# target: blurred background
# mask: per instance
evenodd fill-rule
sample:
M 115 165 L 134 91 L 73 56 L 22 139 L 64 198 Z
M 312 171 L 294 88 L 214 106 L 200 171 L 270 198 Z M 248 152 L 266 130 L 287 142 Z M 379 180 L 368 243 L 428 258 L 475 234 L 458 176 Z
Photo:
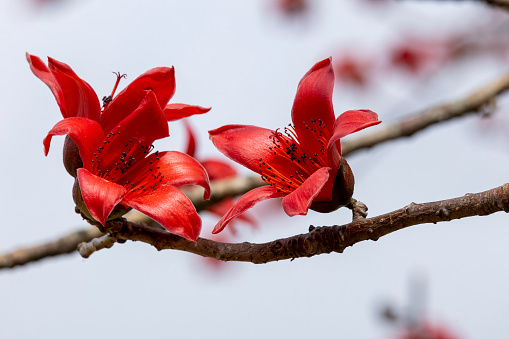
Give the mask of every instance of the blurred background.
M 0 4 L 0 91 L 2 100 L 0 140 L 2 147 L 0 253 L 50 240 L 88 226 L 74 211 L 71 189 L 73 181 L 61 164 L 61 150 L 64 138 L 55 138 L 49 157 L 44 157 L 41 140 L 62 115 L 48 88 L 30 72 L 24 52 L 65 62 L 101 96 L 110 94 L 115 81 L 114 70 L 128 75 L 121 88 L 151 67 L 175 66 L 177 90 L 172 102 L 213 107 L 209 113 L 187 119 L 196 132 L 199 158 L 212 157 L 227 160 L 209 143 L 207 131 L 230 123 L 251 124 L 273 129 L 287 126 L 298 81 L 316 62 L 332 55 L 337 79 L 334 96 L 335 115 L 349 109 L 368 108 L 378 113 L 383 126 L 423 109 L 463 97 L 509 70 L 509 13 L 472 1 L 381 1 L 355 0 L 329 1 L 156 1 L 1 0 Z M 85 260 L 76 253 L 0 271 L 0 338 L 66 338 L 162 336 L 180 338 L 309 338 L 399 338 L 403 326 L 387 313 L 418 314 L 418 320 L 446 328 L 457 338 L 509 338 L 507 319 L 509 312 L 508 215 L 497 213 L 487 217 L 478 217 L 432 225 L 419 225 L 393 233 L 376 241 L 361 242 L 341 253 L 259 265 L 247 263 L 214 263 L 191 254 L 174 251 L 158 252 L 147 244 L 127 242 L 96 253 Z M 371 217 L 417 202 L 435 201 L 490 189 L 508 182 L 509 164 L 508 95 L 499 97 L 497 109 L 489 114 L 471 115 L 437 125 L 410 138 L 384 144 L 347 157 L 357 180 L 354 197 L 366 203 Z M 290 218 L 282 212 L 279 202 L 267 201 L 250 212 L 258 226 L 239 223 L 234 241 L 264 242 L 307 232 L 309 225 L 347 224 L 352 218 L 349 209 L 327 214 L 311 212 L 307 216 Z M 185 150 L 187 134 L 181 122 L 170 123 L 170 137 L 155 144 L 158 150 Z M 204 211 L 202 236 L 207 238 L 218 217 Z M 237 167 L 241 175 L 251 175 L 250 171 Z

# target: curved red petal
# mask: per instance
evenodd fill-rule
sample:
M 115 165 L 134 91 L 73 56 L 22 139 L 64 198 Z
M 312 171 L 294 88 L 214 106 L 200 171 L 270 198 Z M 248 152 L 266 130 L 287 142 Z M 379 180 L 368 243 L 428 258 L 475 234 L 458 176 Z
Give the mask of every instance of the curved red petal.
M 307 178 L 305 182 L 294 191 L 285 197 L 282 202 L 283 208 L 287 215 L 291 216 L 300 215 L 306 215 L 311 204 L 318 195 L 329 179 L 329 167 L 323 167 L 314 172 L 311 176 Z
M 299 83 L 292 109 L 292 120 L 300 143 L 311 155 L 324 147 L 319 141 L 320 131 L 326 140 L 331 136 L 334 123 L 334 112 L 332 102 L 332 96 L 334 84 L 334 75 L 330 57 L 317 63 L 306 73 Z
M 82 117 L 98 121 L 100 120 L 101 108 L 98 97 L 90 85 L 79 77 L 67 64 L 60 62 L 52 58 L 48 57 L 48 63 L 49 69 L 59 84 L 64 98 L 66 112 L 64 117 Z
M 77 169 L 77 174 L 83 199 L 92 217 L 98 221 L 104 226 L 109 215 L 113 210 L 115 206 L 121 202 L 127 191 L 124 187 L 106 180 L 102 178 L 92 174 L 87 170 L 83 168 Z
M 174 103 L 176 104 L 169 104 L 165 107 L 163 111 L 168 121 L 173 121 L 188 117 L 194 115 L 199 114 L 203 114 L 211 110 L 211 108 L 206 108 L 199 106 Z
M 196 140 L 194 132 L 189 123 L 187 120 L 183 120 L 184 126 L 185 127 L 188 139 L 187 145 L 187 149 L 185 153 L 192 157 L 194 157 L 196 150 Z
M 334 124 L 334 131 L 332 136 L 329 141 L 328 148 L 329 154 L 334 145 L 339 153 L 341 155 L 341 147 L 338 141 L 345 136 L 361 130 L 374 125 L 381 123 L 378 119 L 378 115 L 376 113 L 369 110 L 351 110 L 343 113 L 337 118 Z
M 211 159 L 207 159 L 200 162 L 206 170 L 209 176 L 209 180 L 223 179 L 227 178 L 236 177 L 238 173 L 231 165 L 225 162 L 220 160 Z
M 222 218 L 216 225 L 212 233 L 215 234 L 221 232 L 232 220 L 234 218 L 242 214 L 247 210 L 252 207 L 256 204 L 264 200 L 275 198 L 280 198 L 286 195 L 283 193 L 278 193 L 276 188 L 269 186 L 263 186 L 254 189 L 242 195 L 234 205 Z
M 259 159 L 262 158 L 266 161 L 269 161 L 275 157 L 273 153 L 269 148 L 274 145 L 271 137 L 274 133 L 274 131 L 267 129 L 249 125 L 226 125 L 214 130 L 209 131 L 209 137 L 217 149 L 229 158 L 238 163 L 258 173 L 260 163 Z
M 196 160 L 186 154 L 175 151 L 152 153 L 148 157 L 137 163 L 120 179 L 116 180 L 118 182 L 145 183 L 146 187 L 155 186 L 159 187 L 169 185 L 178 187 L 185 185 L 199 185 L 205 189 L 204 195 L 204 199 L 209 199 L 210 195 L 210 185 L 207 173 L 203 166 Z
M 106 133 L 112 130 L 116 125 L 137 108 L 145 97 L 147 89 L 154 92 L 161 110 L 165 107 L 175 92 L 175 81 L 174 68 L 162 67 L 158 67 L 150 70 L 141 75 L 132 82 L 115 97 L 104 110 L 101 119 L 101 124 Z
M 164 138 L 169 136 L 169 130 L 168 125 L 158 103 L 154 92 L 150 91 L 145 91 L 145 97 L 136 109 L 128 115 L 113 128 L 110 133 L 115 136 L 107 148 L 103 150 L 103 154 L 112 155 L 102 159 L 102 164 L 104 168 L 111 168 L 113 164 L 117 161 L 121 154 L 126 149 L 125 145 L 136 144 L 140 144 L 147 148 L 156 140 Z M 142 159 L 136 159 L 137 162 Z
M 26 53 L 26 57 L 32 72 L 36 76 L 44 83 L 49 87 L 55 98 L 59 107 L 64 118 L 68 117 L 66 109 L 65 102 L 62 90 L 58 82 L 46 65 L 39 57 Z
M 45 155 L 48 154 L 52 137 L 56 135 L 69 135 L 79 148 L 80 156 L 83 161 L 85 168 L 90 169 L 94 157 L 94 153 L 99 144 L 104 140 L 104 135 L 101 126 L 95 121 L 90 119 L 75 117 L 64 119 L 57 123 L 48 133 L 48 134 L 43 141 Z
M 201 230 L 201 220 L 190 200 L 180 191 L 176 188 L 172 186 L 163 186 L 156 190 L 144 195 L 139 195 L 131 199 L 128 194 L 124 199 L 125 203 L 147 215 L 154 220 L 163 226 L 169 231 L 190 240 L 195 242 L 199 235 Z
M 285 148 L 284 143 L 287 142 L 291 145 L 292 141 L 280 132 L 278 137 L 279 141 L 275 143 L 274 136 L 276 132 L 268 129 L 247 125 L 228 125 L 209 131 L 209 137 L 212 141 L 218 150 L 234 161 L 248 168 L 257 173 L 261 173 L 260 171 L 262 164 L 272 168 L 274 173 L 291 174 L 297 171 L 302 171 L 303 169 L 300 164 L 292 160 L 291 157 L 284 153 Z M 276 147 L 281 147 L 277 153 Z

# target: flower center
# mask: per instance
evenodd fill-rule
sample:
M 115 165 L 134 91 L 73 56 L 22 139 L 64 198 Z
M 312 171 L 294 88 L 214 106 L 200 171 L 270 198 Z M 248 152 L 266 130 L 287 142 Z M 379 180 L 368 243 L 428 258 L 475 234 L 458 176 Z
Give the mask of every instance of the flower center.
M 269 137 L 272 141 L 273 145 L 269 147 L 275 157 L 271 158 L 272 165 L 267 159 L 259 158 L 259 172 L 262 176 L 262 180 L 276 188 L 278 192 L 289 194 L 302 185 L 307 178 L 317 170 L 323 167 L 327 166 L 327 156 L 326 149 L 328 137 L 328 132 L 325 126 L 321 120 L 317 121 L 313 119 L 309 125 L 303 122 L 307 129 L 316 134 L 320 149 L 313 153 L 309 153 L 309 148 L 301 144 L 295 131 L 294 126 L 290 124 L 284 128 L 284 134 L 277 129 Z
M 155 153 L 149 154 L 153 149 L 153 145 L 149 145 L 141 138 L 134 138 L 124 142 L 119 142 L 123 140 L 114 140 L 120 137 L 120 132 L 109 132 L 101 147 L 96 148 L 92 162 L 92 173 L 109 181 L 123 186 L 132 193 L 142 193 L 149 189 L 154 191 L 164 177 L 159 169 L 158 163 L 160 159 L 158 150 Z M 150 161 L 146 161 L 142 163 L 138 161 L 150 157 Z M 131 170 L 136 166 L 144 166 L 143 168 L 139 168 L 135 171 Z M 145 174 L 150 173 L 150 175 Z

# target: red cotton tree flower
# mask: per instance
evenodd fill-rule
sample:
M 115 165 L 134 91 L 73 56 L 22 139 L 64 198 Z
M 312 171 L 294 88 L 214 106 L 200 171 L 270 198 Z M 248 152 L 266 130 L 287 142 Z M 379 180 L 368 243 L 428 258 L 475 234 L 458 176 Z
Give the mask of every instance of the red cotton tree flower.
M 123 119 L 137 108 L 146 95 L 145 90 L 151 89 L 156 96 L 159 105 L 168 121 L 172 121 L 198 114 L 207 113 L 211 108 L 182 104 L 168 104 L 169 100 L 173 97 L 176 87 L 174 67 L 158 67 L 151 69 L 138 77 L 116 96 L 114 95 L 121 78 L 126 76 L 117 72 L 117 80 L 111 95 L 103 97 L 102 113 L 98 96 L 90 85 L 79 77 L 69 65 L 48 57 L 48 67 L 39 57 L 26 53 L 26 58 L 33 73 L 49 87 L 56 99 L 57 103 L 64 118 L 79 117 L 91 119 L 100 123 L 105 134 L 109 132 Z M 82 166 L 77 149 L 71 139 L 67 138 L 64 147 L 64 164 L 67 170 L 72 176 L 76 177 L 76 169 Z
M 174 120 L 198 113 L 204 113 L 210 109 L 180 104 L 167 105 L 175 90 L 174 68 L 162 67 L 151 69 L 133 81 L 117 97 L 112 98 L 122 76 L 117 75 L 117 81 L 111 95 L 103 99 L 102 113 L 98 98 L 93 89 L 75 74 L 69 66 L 49 58 L 49 69 L 39 58 L 26 54 L 33 73 L 49 86 L 55 97 L 64 118 L 51 129 L 44 141 L 44 152 L 48 154 L 53 135 L 67 135 L 80 153 L 76 156 L 83 163 L 73 169 L 77 178 L 75 196 L 76 204 L 84 214 L 104 225 L 109 218 L 118 217 L 117 212 L 110 216 L 114 209 L 122 214 L 132 207 L 146 214 L 172 232 L 193 241 L 198 238 L 201 228 L 201 221 L 191 201 L 176 187 L 195 184 L 205 188 L 204 198 L 208 199 L 210 195 L 209 178 L 203 166 L 190 156 L 179 152 L 160 152 L 151 153 L 153 141 L 170 136 L 167 120 Z
M 269 185 L 256 188 L 243 195 L 231 209 L 223 217 L 216 226 L 213 233 L 221 232 L 232 219 L 240 215 L 260 201 L 272 198 L 283 198 L 282 203 L 284 211 L 290 216 L 299 215 L 306 215 L 309 208 L 321 212 L 330 212 L 349 203 L 353 192 L 354 178 L 348 163 L 341 156 L 341 148 L 340 139 L 347 135 L 380 123 L 377 114 L 368 110 L 354 110 L 345 112 L 335 119 L 332 103 L 332 95 L 334 83 L 334 75 L 330 58 L 317 63 L 304 76 L 299 83 L 292 110 L 292 124 L 284 128 L 284 132 L 247 125 L 228 125 L 209 131 L 210 138 L 216 147 L 229 158 L 262 175 L 262 179 Z

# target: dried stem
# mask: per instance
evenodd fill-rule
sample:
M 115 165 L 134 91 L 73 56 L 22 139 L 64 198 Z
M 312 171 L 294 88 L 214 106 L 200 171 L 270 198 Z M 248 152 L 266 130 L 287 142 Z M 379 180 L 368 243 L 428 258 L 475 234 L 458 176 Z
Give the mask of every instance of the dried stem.
M 281 260 L 312 256 L 332 252 L 342 253 L 345 248 L 365 240 L 374 240 L 393 232 L 413 225 L 448 221 L 477 215 L 482 216 L 501 211 L 509 212 L 509 183 L 499 187 L 483 192 L 441 201 L 418 204 L 414 203 L 389 213 L 368 219 L 358 218 L 351 223 L 340 226 L 311 227 L 309 233 L 298 235 L 261 244 L 243 243 L 222 243 L 200 238 L 194 243 L 171 233 L 149 227 L 142 223 L 130 222 L 122 218 L 108 222 L 103 230 L 108 232 L 118 239 L 144 242 L 153 246 L 159 250 L 170 249 L 190 252 L 205 257 L 209 257 L 225 261 L 240 261 L 256 263 L 264 263 Z

